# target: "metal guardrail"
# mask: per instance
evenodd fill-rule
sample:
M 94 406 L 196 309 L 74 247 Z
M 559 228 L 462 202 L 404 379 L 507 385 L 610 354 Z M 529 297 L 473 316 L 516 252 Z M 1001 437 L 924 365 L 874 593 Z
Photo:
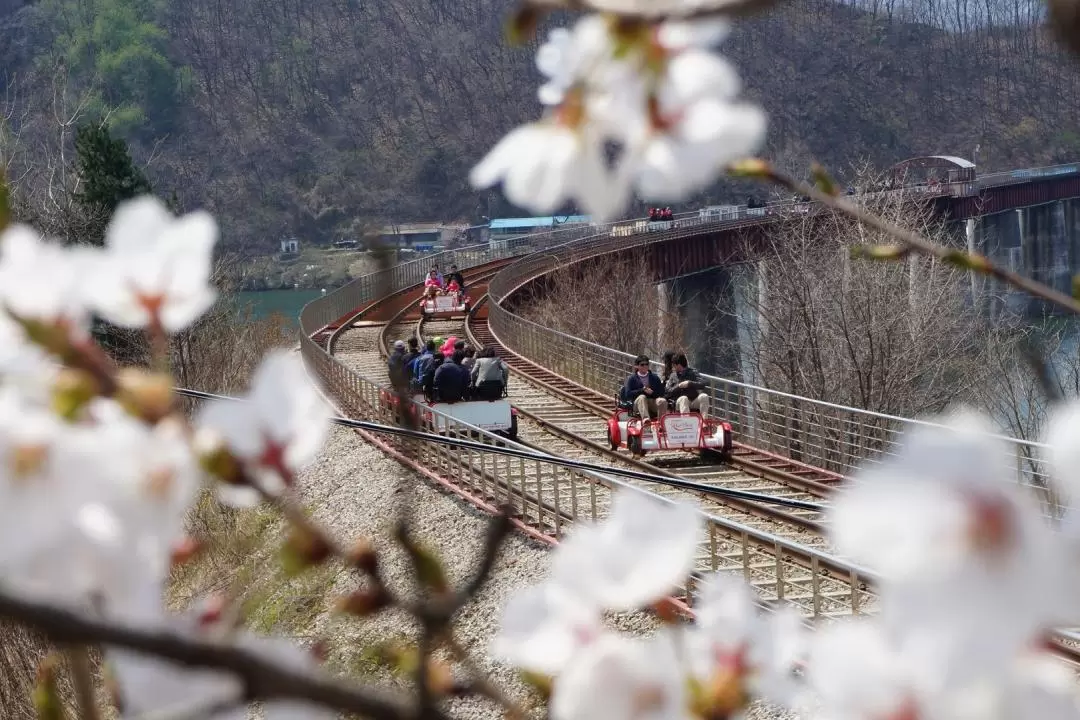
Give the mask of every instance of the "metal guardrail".
M 859 466 L 879 461 L 895 454 L 903 434 L 916 427 L 946 428 L 931 422 L 910 419 L 824 402 L 705 374 L 713 414 L 731 422 L 738 438 L 748 444 L 806 464 L 842 475 L 851 475 Z M 515 313 L 506 300 L 526 283 L 559 267 L 610 252 L 662 242 L 701 232 L 705 223 L 691 219 L 681 219 L 672 230 L 634 234 L 626 237 L 597 237 L 568 243 L 519 260 L 500 271 L 489 284 L 489 293 L 493 301 L 489 310 L 489 325 L 503 343 L 525 357 L 591 389 L 613 395 L 631 371 L 634 355 L 599 345 L 532 322 Z M 1005 449 L 1001 461 L 1022 485 L 1044 487 L 1047 475 L 1040 461 L 1042 444 L 998 435 Z M 723 227 L 734 228 L 759 222 L 758 218 L 721 223 Z

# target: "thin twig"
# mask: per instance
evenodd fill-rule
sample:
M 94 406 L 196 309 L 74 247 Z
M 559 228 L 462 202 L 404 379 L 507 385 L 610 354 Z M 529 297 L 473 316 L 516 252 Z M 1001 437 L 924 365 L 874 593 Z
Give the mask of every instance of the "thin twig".
M 433 605 L 439 610 L 445 622 L 449 622 L 454 614 L 464 606 L 481 588 L 490 576 L 502 545 L 513 529 L 512 520 L 515 511 L 511 506 L 505 505 L 500 508 L 500 514 L 489 523 L 488 532 L 477 569 L 473 577 L 460 590 L 443 602 L 436 601 Z
M 57 643 L 109 645 L 159 657 L 187 667 L 216 669 L 232 673 L 243 683 L 247 701 L 300 700 L 342 711 L 357 713 L 378 720 L 412 720 L 413 711 L 403 702 L 370 688 L 354 687 L 329 679 L 320 678 L 293 665 L 274 662 L 251 650 L 207 642 L 157 630 L 137 629 L 83 616 L 68 610 L 43 605 L 0 593 L 0 615 L 40 631 Z
M 1080 314 L 1080 302 L 1069 296 L 1043 284 L 997 265 L 982 254 L 962 252 L 938 245 L 920 235 L 888 222 L 839 197 L 823 192 L 811 185 L 799 181 L 773 169 L 762 171 L 765 176 L 800 195 L 804 195 L 826 206 L 840 211 L 900 241 L 902 245 L 915 251 L 954 263 L 960 258 L 966 259 L 964 265 L 972 270 L 995 278 L 1054 304 L 1075 314 Z
M 66 652 L 71 668 L 72 678 L 80 714 L 81 720 L 100 720 L 100 714 L 95 697 L 91 665 L 87 648 L 81 644 L 69 648 Z
M 446 634 L 445 645 L 470 675 L 470 685 L 472 691 L 484 696 L 499 704 L 507 713 L 509 720 L 523 720 L 527 717 L 527 713 L 499 687 L 493 683 L 477 665 L 472 657 L 460 644 L 453 634 L 449 629 Z

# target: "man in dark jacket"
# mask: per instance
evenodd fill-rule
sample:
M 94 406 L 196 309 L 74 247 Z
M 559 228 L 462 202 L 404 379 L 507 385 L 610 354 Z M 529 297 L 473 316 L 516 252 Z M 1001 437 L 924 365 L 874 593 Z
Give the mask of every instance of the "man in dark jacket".
M 413 369 L 413 361 L 420 356 L 418 339 L 414 336 L 408 339 L 407 344 L 407 350 L 403 359 L 403 365 L 408 376 L 412 377 Z
M 425 373 L 432 360 L 436 348 L 433 340 L 428 340 L 423 351 L 412 363 L 409 369 L 411 374 L 413 387 L 417 391 L 422 390 Z
M 658 375 L 651 371 L 649 359 L 646 355 L 639 355 L 635 361 L 635 372 L 629 376 L 623 387 L 622 394 L 625 400 L 632 403 L 637 414 L 643 419 L 656 418 L 667 412 L 667 402 L 664 396 L 664 386 Z
M 393 349 L 388 360 L 388 374 L 391 385 L 394 389 L 405 393 L 409 387 L 409 377 L 404 362 L 406 345 L 403 341 L 399 340 L 394 343 Z
M 422 386 L 425 397 L 430 401 L 435 401 L 434 379 L 438 370 L 444 363 L 444 355 L 440 352 L 435 352 L 430 360 L 426 362 L 422 367 L 423 374 L 422 379 Z
M 709 407 L 709 396 L 703 392 L 704 388 L 699 375 L 696 370 L 688 366 L 688 361 L 684 353 L 678 353 L 672 358 L 673 371 L 668 378 L 665 390 L 667 401 L 675 403 L 677 411 L 681 413 L 687 413 L 693 411 L 699 412 L 703 416 L 707 416 Z
M 454 403 L 463 400 L 469 384 L 469 372 L 460 364 L 464 356 L 464 352 L 458 351 L 447 361 L 443 363 L 436 371 L 433 378 L 434 398 L 436 402 Z

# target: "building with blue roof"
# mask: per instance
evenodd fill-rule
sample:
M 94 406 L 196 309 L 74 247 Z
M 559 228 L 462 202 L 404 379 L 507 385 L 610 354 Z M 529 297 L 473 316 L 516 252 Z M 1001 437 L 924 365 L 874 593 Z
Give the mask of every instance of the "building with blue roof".
M 591 222 L 591 218 L 587 216 L 574 215 L 568 216 L 531 217 L 527 218 L 504 218 L 492 219 L 488 228 L 490 236 L 494 238 L 525 234 L 537 231 L 556 229 L 561 226 L 587 224 Z

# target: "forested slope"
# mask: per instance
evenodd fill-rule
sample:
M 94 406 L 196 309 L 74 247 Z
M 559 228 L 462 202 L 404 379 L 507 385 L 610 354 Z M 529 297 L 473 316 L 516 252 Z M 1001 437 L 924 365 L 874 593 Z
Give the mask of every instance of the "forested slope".
M 222 217 L 233 245 L 269 249 L 288 231 L 318 241 L 388 220 L 470 220 L 512 212 L 495 192 L 477 195 L 466 186 L 467 170 L 508 128 L 537 114 L 532 48 L 508 48 L 500 35 L 509 0 L 182 0 L 44 0 L 24 7 L 16 0 L 0 0 L 0 67 L 4 67 L 9 122 L 0 142 L 41 153 L 37 136 L 59 137 L 58 118 L 95 118 L 108 109 L 114 131 L 129 141 L 160 192 L 176 191 L 185 206 L 207 206 Z M 772 115 L 768 153 L 785 163 L 805 163 L 814 157 L 838 169 L 863 156 L 882 165 L 925 152 L 970 155 L 978 144 L 981 165 L 999 168 L 1080 157 L 1080 124 L 1073 111 L 1078 71 L 1032 24 L 1031 9 L 994 11 L 1012 18 L 1011 30 L 970 23 L 972 8 L 952 24 L 953 31 L 935 30 L 964 0 L 934 7 L 929 0 L 903 18 L 883 4 L 872 13 L 821 0 L 799 0 L 740 25 L 724 47 L 742 71 L 748 94 L 762 102 Z M 8 170 L 28 183 L 56 182 L 58 160 L 46 161 L 16 152 Z M 697 200 L 723 200 L 724 186 Z M 64 113 L 54 106 L 66 90 Z

